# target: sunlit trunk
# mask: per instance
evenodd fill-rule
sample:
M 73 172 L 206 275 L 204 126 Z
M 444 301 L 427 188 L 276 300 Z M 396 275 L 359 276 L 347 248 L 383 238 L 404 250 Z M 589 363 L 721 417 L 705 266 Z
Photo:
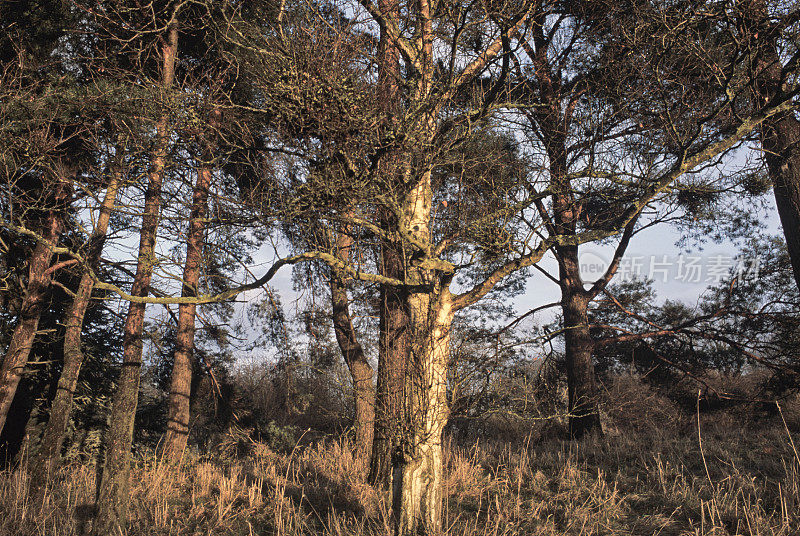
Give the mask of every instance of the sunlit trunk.
M 451 296 L 447 288 L 440 288 L 437 294 L 415 293 L 410 296 L 409 300 L 415 335 L 409 363 L 409 371 L 407 375 L 407 424 L 402 444 L 402 453 L 394 467 L 393 492 L 393 510 L 395 514 L 395 530 L 397 535 L 438 534 L 442 526 L 443 462 L 442 437 L 449 415 L 446 393 L 446 386 L 449 355 L 450 332 L 453 319 L 453 310 Z
M 451 294 L 448 289 L 450 277 L 415 264 L 412 257 L 409 261 L 406 280 L 411 287 L 408 296 L 411 344 L 405 379 L 404 406 L 401 415 L 403 428 L 398 452 L 393 461 L 393 516 L 396 535 L 435 534 L 441 530 L 442 486 L 442 434 L 449 415 L 446 393 L 450 332 L 454 313 Z M 429 244 L 432 195 L 431 172 L 426 170 L 404 201 L 404 216 L 400 226 L 419 244 Z
M 189 433 L 190 403 L 192 376 L 193 368 L 192 363 L 195 340 L 196 304 L 181 304 L 179 308 L 178 323 L 170 390 L 167 429 L 164 445 L 164 458 L 174 463 L 179 462 L 186 447 Z M 194 188 L 191 212 L 186 242 L 187 250 L 183 278 L 182 296 L 187 297 L 196 296 L 199 282 L 203 248 L 205 223 L 208 201 L 208 193 L 212 176 L 212 170 L 204 166 L 199 169 L 196 183 Z
M 113 401 L 109 428 L 106 435 L 105 446 L 106 457 L 100 480 L 93 532 L 94 536 L 103 536 L 125 532 L 129 494 L 130 459 L 134 422 L 138 400 L 143 343 L 142 336 L 145 311 L 145 303 L 130 302 L 123 340 L 123 361 Z M 152 278 L 155 256 L 155 244 L 161 205 L 161 192 L 164 176 L 169 135 L 167 115 L 163 115 L 157 123 L 157 147 L 152 161 L 142 220 L 137 268 L 131 291 L 132 296 L 146 296 Z M 163 47 L 162 86 L 165 92 L 173 85 L 178 36 L 177 29 L 174 22 L 167 32 L 167 40 Z
M 90 303 L 94 281 L 89 273 L 85 272 L 82 276 L 75 296 L 64 316 L 65 333 L 63 345 L 64 363 L 58 383 L 56 394 L 51 405 L 49 419 L 41 443 L 36 463 L 31 464 L 34 475 L 34 482 L 45 480 L 59 465 L 61 450 L 73 407 L 73 398 L 84 357 L 81 347 L 81 336 L 85 315 Z M 86 257 L 86 262 L 91 270 L 96 270 L 105 240 L 111 215 L 113 210 L 121 180 L 121 170 L 118 163 L 112 171 L 103 200 L 100 207 L 95 227 L 89 240 Z

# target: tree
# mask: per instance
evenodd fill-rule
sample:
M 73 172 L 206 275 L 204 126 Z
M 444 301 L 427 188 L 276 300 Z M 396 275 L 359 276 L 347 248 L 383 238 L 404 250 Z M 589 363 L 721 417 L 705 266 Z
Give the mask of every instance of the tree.
M 632 369 L 643 375 L 645 381 L 663 389 L 678 402 L 693 411 L 697 403 L 696 390 L 676 389 L 682 379 L 703 389 L 703 404 L 732 404 L 767 400 L 797 389 L 797 310 L 798 294 L 792 284 L 793 275 L 791 263 L 782 238 L 754 235 L 747 240 L 729 273 L 709 287 L 696 305 L 667 299 L 659 305 L 649 281 L 638 280 L 613 285 L 592 310 L 592 333 L 603 370 Z M 730 392 L 710 382 L 714 372 L 732 376 L 757 372 L 761 378 L 750 392 Z
M 4 177 L 2 227 L 36 240 L 28 259 L 27 279 L 16 326 L 0 367 L 0 431 L 2 431 L 22 373 L 27 363 L 47 296 L 52 275 L 51 260 L 64 227 L 73 193 L 73 183 L 87 157 L 83 143 L 87 136 L 87 129 L 75 112 L 81 95 L 81 87 L 66 75 L 65 54 L 58 42 L 67 37 L 75 18 L 66 5 L 51 6 L 49 2 L 26 2 L 27 9 L 2 9 L 4 35 L 0 42 L 0 64 L 3 70 L 3 135 L 5 147 L 0 155 Z M 24 32 L 29 32 L 22 42 L 30 44 L 23 48 L 15 38 Z M 58 93 L 66 97 L 55 98 Z
M 749 65 L 752 75 L 753 106 L 757 106 L 780 99 L 793 85 L 797 85 L 800 51 L 797 46 L 798 28 L 800 24 L 800 12 L 795 6 L 793 11 L 781 13 L 778 6 L 769 5 L 765 0 L 737 2 L 736 9 L 740 24 L 740 38 L 749 58 Z M 800 287 L 800 237 L 797 232 L 800 226 L 800 122 L 795 111 L 787 111 L 766 120 L 758 130 L 764 158 L 773 187 L 775 199 L 794 271 L 796 284 Z M 785 44 L 784 51 L 779 48 L 779 44 Z
M 170 392 L 168 423 L 167 433 L 164 442 L 164 457 L 174 462 L 179 462 L 186 447 L 186 443 L 189 433 L 189 416 L 192 376 L 192 356 L 194 348 L 196 304 L 180 304 Z M 201 165 L 197 172 L 197 180 L 193 189 L 192 204 L 186 241 L 186 258 L 184 271 L 182 296 L 196 296 L 200 276 L 204 223 L 208 206 L 208 192 L 211 182 L 213 170 L 206 165 Z
M 132 301 L 129 305 L 123 344 L 123 364 L 114 398 L 106 444 L 106 457 L 98 490 L 97 509 L 92 532 L 99 536 L 118 532 L 125 526 L 129 491 L 130 453 L 139 388 L 142 353 L 142 331 L 146 304 Z M 142 219 L 137 267 L 131 291 L 131 296 L 147 296 L 154 268 L 155 242 L 161 203 L 161 191 L 165 172 L 170 130 L 169 119 L 166 109 L 156 123 L 156 145 L 153 154 Z M 163 103 L 168 101 L 175 74 L 175 62 L 178 51 L 178 7 L 173 7 L 168 14 L 160 53 L 161 59 L 160 96 Z
M 598 280 L 586 284 L 581 277 L 577 242 L 554 245 L 553 252 L 559 264 L 558 278 L 551 277 L 561 288 L 566 365 L 569 389 L 569 425 L 572 438 L 601 430 L 592 357 L 593 345 L 588 318 L 588 306 L 609 284 L 638 225 L 649 227 L 656 223 L 658 197 L 667 202 L 672 184 L 662 184 L 644 205 L 637 202 L 663 175 L 664 166 L 702 151 L 741 126 L 737 115 L 748 99 L 748 76 L 742 50 L 737 46 L 730 19 L 724 9 L 706 11 L 703 2 L 660 7 L 638 2 L 624 8 L 600 2 L 565 8 L 545 4 L 521 47 L 516 70 L 521 115 L 525 118 L 528 141 L 540 157 L 552 194 L 549 204 L 538 203 L 539 215 L 550 236 L 567 236 L 621 226 L 616 214 L 630 214 L 607 270 Z M 677 196 L 703 195 L 697 173 L 684 184 L 674 184 Z M 638 215 L 644 210 L 650 213 L 645 219 Z
M 73 397 L 76 390 L 80 371 L 84 360 L 84 356 L 81 347 L 81 335 L 84 325 L 84 319 L 91 300 L 94 282 L 88 273 L 84 273 L 81 277 L 76 294 L 64 316 L 63 322 L 66 327 L 63 344 L 64 363 L 56 394 L 50 408 L 48 423 L 43 436 L 36 462 L 32 466 L 37 474 L 36 480 L 43 481 L 58 468 L 65 434 L 72 412 Z M 117 150 L 104 197 L 100 206 L 96 224 L 87 244 L 86 261 L 93 270 L 97 269 L 108 229 L 110 219 L 122 181 L 124 152 L 119 145 Z

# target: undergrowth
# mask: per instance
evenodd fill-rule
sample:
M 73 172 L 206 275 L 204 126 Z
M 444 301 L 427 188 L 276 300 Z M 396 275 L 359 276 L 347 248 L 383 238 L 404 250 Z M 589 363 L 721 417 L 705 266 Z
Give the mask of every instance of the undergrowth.
M 791 434 L 777 426 L 760 430 L 725 430 L 711 426 L 706 434 L 626 433 L 572 443 L 559 440 L 546 440 L 514 446 L 481 440 L 472 445 L 446 445 L 445 533 L 459 536 L 532 534 L 553 535 L 791 535 L 800 532 L 800 461 L 789 440 Z M 151 454 L 137 458 L 132 476 L 129 535 L 271 534 L 382 535 L 390 533 L 388 498 L 365 483 L 365 469 L 353 457 L 354 447 L 345 439 L 330 439 L 277 455 L 265 445 L 254 442 L 243 457 L 204 456 L 189 458 L 180 468 L 168 467 Z M 16 470 L 0 473 L 0 534 L 76 536 L 89 527 L 95 484 L 95 466 L 75 463 L 62 468 L 38 499 L 31 491 L 25 461 Z

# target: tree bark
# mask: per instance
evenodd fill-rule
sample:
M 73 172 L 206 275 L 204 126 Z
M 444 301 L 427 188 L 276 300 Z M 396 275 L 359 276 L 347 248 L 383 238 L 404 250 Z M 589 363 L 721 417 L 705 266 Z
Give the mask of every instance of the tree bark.
M 790 111 L 770 117 L 762 123 L 759 132 L 765 159 L 792 266 L 796 284 L 800 289 L 800 124 L 794 112 Z M 754 88 L 754 96 L 757 105 L 767 105 L 782 94 L 784 82 L 781 62 L 777 47 L 778 34 L 770 25 L 767 9 L 764 0 L 755 0 L 744 6 L 744 21 L 748 36 L 753 42 L 754 69 L 756 73 Z
M 365 461 L 372 448 L 375 415 L 374 404 L 375 393 L 372 384 L 373 370 L 366 357 L 356 335 L 349 310 L 349 301 L 346 285 L 333 273 L 330 282 L 334 330 L 339 347 L 350 372 L 353 385 L 355 415 L 353 424 L 357 448 L 356 457 L 361 462 Z M 336 236 L 336 253 L 338 258 L 345 262 L 349 260 L 353 241 L 345 229 Z
M 409 359 L 406 367 L 403 410 L 398 416 L 402 427 L 398 454 L 394 456 L 392 481 L 393 501 L 392 513 L 396 535 L 437 534 L 441 531 L 442 486 L 443 482 L 442 434 L 449 415 L 446 390 L 449 353 L 450 331 L 454 315 L 453 300 L 448 288 L 451 277 L 416 265 L 409 259 L 406 280 L 412 290 L 408 292 L 409 329 L 411 334 Z M 432 199 L 431 170 L 427 169 L 403 201 L 403 217 L 399 223 L 402 234 L 412 235 L 416 243 L 429 244 L 431 239 L 430 226 Z M 430 142 L 434 131 L 434 119 L 430 116 L 422 131 L 423 142 Z
M 391 487 L 393 458 L 396 456 L 402 432 L 398 416 L 402 413 L 403 402 L 404 380 L 410 345 L 409 314 L 405 290 L 383 285 L 380 290 L 379 319 L 379 354 L 375 403 L 374 436 L 369 477 L 369 483 L 386 488 Z M 383 241 L 381 256 L 381 274 L 401 280 L 405 277 L 401 246 L 395 242 Z
M 194 349 L 196 304 L 181 304 L 179 308 L 178 325 L 169 399 L 168 421 L 164 447 L 164 459 L 174 463 L 179 463 L 186 448 L 189 431 L 191 385 L 193 368 L 192 363 Z M 197 296 L 202 256 L 205 224 L 208 202 L 208 193 L 212 176 L 212 170 L 204 165 L 198 171 L 198 177 L 194 188 L 190 220 L 186 243 L 187 247 L 183 281 L 182 297 Z
M 84 357 L 81 347 L 81 335 L 85 314 L 90 304 L 94 281 L 87 271 L 82 276 L 75 296 L 64 317 L 65 333 L 63 345 L 64 363 L 58 383 L 56 394 L 51 405 L 49 419 L 41 443 L 36 462 L 32 466 L 34 477 L 33 482 L 44 482 L 59 466 L 61 450 L 72 410 L 73 398 Z M 89 268 L 93 270 L 97 267 L 107 233 L 109 222 L 117 196 L 121 179 L 121 172 L 119 159 L 111 174 L 104 198 L 101 204 L 96 225 L 89 240 L 86 257 Z
M 587 308 L 589 303 L 582 291 L 578 293 L 571 289 L 562 297 L 565 335 L 565 350 L 568 378 L 569 436 L 573 439 L 580 439 L 588 434 L 602 432 L 598 406 L 598 393 L 592 357 L 594 345 L 589 329 Z
M 380 289 L 379 319 L 379 353 L 375 402 L 374 435 L 368 480 L 372 484 L 387 488 L 391 487 L 393 458 L 397 454 L 401 433 L 398 417 L 402 409 L 404 379 L 409 350 L 409 316 L 406 291 L 402 289 L 382 285 Z M 377 93 L 386 115 L 386 127 L 394 128 L 395 117 L 400 105 L 400 95 L 398 83 L 400 76 L 399 50 L 386 31 L 382 29 L 379 45 L 378 57 L 379 77 Z M 402 244 L 395 240 L 383 239 L 381 245 L 381 274 L 393 278 L 403 280 L 405 273 Z M 393 182 L 398 174 L 395 155 L 387 155 L 380 165 L 389 183 Z M 399 0 L 380 0 L 379 9 L 388 17 L 399 16 Z M 397 227 L 396 217 L 384 209 L 380 211 L 379 218 L 382 228 L 390 232 Z
M 565 352 L 568 386 L 568 411 L 569 433 L 571 439 L 579 439 L 590 433 L 602 433 L 598 404 L 596 379 L 592 357 L 594 345 L 589 329 L 588 314 L 588 306 L 590 299 L 581 276 L 578 253 L 578 246 L 558 246 L 554 250 L 559 263 L 559 284 L 561 288 Z M 559 188 L 560 192 L 553 197 L 555 231 L 561 235 L 574 235 L 576 231 L 575 213 L 577 212 L 576 203 L 569 184 L 561 184 Z M 551 173 L 559 177 L 565 176 L 566 169 L 551 160 Z
M 99 536 L 124 533 L 126 524 L 129 492 L 130 457 L 134 422 L 138 399 L 143 346 L 142 337 L 145 309 L 145 303 L 130 302 L 123 340 L 123 362 L 112 406 L 110 426 L 106 436 L 105 447 L 106 457 L 100 480 L 93 534 Z M 140 237 L 138 264 L 131 291 L 132 296 L 146 296 L 152 278 L 156 236 L 160 212 L 162 187 L 169 139 L 168 118 L 165 113 L 157 122 L 157 145 L 153 158 L 145 200 Z M 178 41 L 177 23 L 173 22 L 167 30 L 166 42 L 163 46 L 162 87 L 165 94 L 173 84 Z
M 761 138 L 778 211 L 782 225 L 796 284 L 800 290 L 800 122 L 792 114 L 787 114 L 773 120 L 766 121 L 761 130 Z
M 444 284 L 436 294 L 415 293 L 408 297 L 415 334 L 409 365 L 406 405 L 407 424 L 402 443 L 402 455 L 395 461 L 393 483 L 393 510 L 396 536 L 439 534 L 442 526 L 443 460 L 442 435 L 449 416 L 446 390 L 449 355 L 450 334 L 454 313 L 451 294 Z
M 24 369 L 28 361 L 46 299 L 52 275 L 49 271 L 52 255 L 52 249 L 56 244 L 63 229 L 63 216 L 60 212 L 60 207 L 55 207 L 47 211 L 40 232 L 44 241 L 37 241 L 30 258 L 28 281 L 20 311 L 19 321 L 14 331 L 0 369 L 0 433 L 4 427 L 7 417 Z M 69 194 L 70 188 L 63 182 L 56 186 L 57 191 L 55 197 L 56 203 L 61 204 Z

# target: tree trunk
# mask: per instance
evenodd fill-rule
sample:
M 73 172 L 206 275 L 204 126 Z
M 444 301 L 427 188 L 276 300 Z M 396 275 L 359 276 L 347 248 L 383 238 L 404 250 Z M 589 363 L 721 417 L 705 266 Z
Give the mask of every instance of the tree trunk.
M 375 415 L 374 406 L 373 371 L 356 336 L 349 310 L 349 300 L 345 284 L 334 273 L 330 281 L 334 330 L 339 347 L 350 372 L 353 385 L 355 414 L 354 423 L 355 438 L 357 447 L 357 459 L 361 462 L 365 461 L 372 448 Z M 336 251 L 338 258 L 345 262 L 349 261 L 352 239 L 345 230 L 337 234 Z
M 28 281 L 20 312 L 19 321 L 14 331 L 0 369 L 0 433 L 4 427 L 7 417 L 24 369 L 28 361 L 46 298 L 52 275 L 49 271 L 52 255 L 52 248 L 56 245 L 63 227 L 63 219 L 57 208 L 53 208 L 45 216 L 40 235 L 46 241 L 37 241 L 29 260 L 29 270 Z M 67 187 L 63 184 L 58 187 L 60 191 L 56 197 L 61 201 L 65 198 Z
M 83 273 L 76 294 L 64 317 L 65 333 L 63 345 L 64 363 L 55 396 L 51 405 L 49 419 L 45 429 L 36 461 L 32 464 L 33 482 L 44 483 L 59 466 L 61 450 L 72 410 L 73 398 L 84 357 L 81 347 L 81 335 L 85 314 L 90 303 L 94 282 L 89 273 Z M 120 161 L 112 171 L 105 195 L 100 207 L 96 225 L 89 240 L 86 257 L 90 269 L 96 269 L 104 244 L 111 214 L 116 200 L 121 178 Z
M 374 392 L 372 383 L 373 371 L 363 352 L 361 345 L 357 340 L 348 308 L 349 302 L 345 286 L 334 276 L 331 281 L 334 331 L 340 348 L 351 375 L 353 384 L 355 408 L 354 428 L 357 447 L 357 456 L 361 461 L 371 452 L 374 423 Z
M 196 304 L 181 304 L 179 307 L 178 326 L 171 381 L 167 430 L 164 448 L 164 459 L 174 463 L 179 463 L 187 444 L 189 429 L 191 387 L 193 369 L 192 362 L 194 348 Z M 204 220 L 206 216 L 208 193 L 212 176 L 212 170 L 206 166 L 199 168 L 197 181 L 194 189 L 191 213 L 186 243 L 187 247 L 183 281 L 182 296 L 196 296 L 199 281 L 203 247 Z
M 105 442 L 105 464 L 101 474 L 93 532 L 95 536 L 118 534 L 125 531 L 129 493 L 130 457 L 134 422 L 138 400 L 142 354 L 142 335 L 145 311 L 145 303 L 130 302 L 123 340 L 123 362 L 112 406 L 110 425 Z M 145 200 L 140 237 L 138 264 L 131 291 L 132 296 L 146 296 L 152 278 L 156 236 L 161 204 L 160 198 L 164 175 L 169 135 L 166 113 L 157 122 L 157 146 L 153 159 Z M 172 86 L 178 37 L 177 27 L 174 22 L 168 29 L 167 41 L 163 47 L 162 87 L 165 93 Z
M 391 487 L 393 458 L 397 452 L 401 433 L 398 417 L 402 408 L 405 368 L 409 350 L 409 317 L 405 290 L 382 285 L 380 289 L 379 322 L 379 352 L 375 403 L 374 436 L 368 481 L 372 484 L 387 488 Z M 378 58 L 379 76 L 377 94 L 386 115 L 387 127 L 393 128 L 394 116 L 400 107 L 400 94 L 398 84 L 400 76 L 399 50 L 386 31 L 382 29 L 379 43 Z M 381 245 L 381 275 L 402 280 L 405 278 L 402 246 L 398 241 L 383 239 Z M 391 184 L 397 174 L 397 163 L 394 155 L 388 155 L 381 163 L 383 171 Z M 399 16 L 399 0 L 380 0 L 379 9 L 388 16 Z M 395 217 L 384 210 L 380 212 L 379 218 L 382 228 L 388 231 L 394 230 L 397 224 Z
M 791 113 L 764 122 L 761 131 L 761 138 L 778 211 L 782 225 L 796 284 L 800 290 L 800 122 Z
M 580 273 L 578 246 L 556 246 L 555 251 L 559 264 L 559 282 L 562 294 L 563 325 L 565 342 L 565 356 L 568 384 L 568 408 L 569 434 L 571 439 L 579 439 L 589 433 L 602 433 L 598 405 L 596 380 L 592 357 L 594 344 L 589 331 L 588 314 L 588 305 L 590 300 Z M 575 235 L 576 229 L 575 214 L 577 210 L 575 200 L 571 192 L 571 184 L 561 185 L 563 192 L 554 196 L 554 221 L 557 233 L 561 235 Z M 557 176 L 566 176 L 560 171 L 567 169 L 551 163 L 551 174 L 555 168 Z
M 762 147 L 778 210 L 797 286 L 800 288 L 800 123 L 792 110 L 772 117 L 764 121 L 759 130 Z M 779 36 L 770 25 L 767 9 L 764 0 L 756 0 L 745 6 L 744 19 L 749 38 L 754 42 L 753 52 L 756 74 L 754 94 L 757 104 L 768 104 L 783 92 L 782 66 L 776 43 Z
M 413 289 L 408 294 L 409 325 L 411 333 L 410 352 L 405 377 L 405 393 L 403 411 L 398 416 L 402 426 L 400 447 L 393 461 L 393 520 L 396 535 L 437 534 L 441 531 L 442 486 L 443 482 L 442 434 L 449 415 L 446 391 L 450 333 L 454 313 L 452 297 L 448 289 L 450 279 L 435 271 L 416 266 L 412 263 L 408 266 L 406 281 Z M 412 235 L 417 243 L 430 244 L 430 226 L 432 195 L 431 173 L 428 169 L 403 201 L 404 213 L 401 229 Z M 433 132 L 433 120 L 429 119 L 426 135 Z
M 415 334 L 407 378 L 406 421 L 407 429 L 404 434 L 402 445 L 402 456 L 397 459 L 394 467 L 393 488 L 393 508 L 396 536 L 408 536 L 420 534 L 437 534 L 441 531 L 442 521 L 441 517 L 443 485 L 443 466 L 442 435 L 449 416 L 446 391 L 449 351 L 450 331 L 453 319 L 452 298 L 447 288 L 442 288 L 437 296 L 426 293 L 414 293 L 409 298 Z
M 580 273 L 578 245 L 560 245 L 553 249 L 559 264 L 559 283 L 561 290 L 565 340 L 565 352 L 568 382 L 569 433 L 571 438 L 577 439 L 591 432 L 602 433 L 597 404 L 597 389 L 592 357 L 593 345 L 588 326 L 588 305 L 590 300 Z M 552 190 L 552 204 L 553 212 L 551 234 L 559 236 L 576 236 L 580 206 L 569 178 L 568 147 L 567 138 L 571 117 L 563 108 L 561 89 L 561 72 L 551 65 L 548 55 L 548 39 L 544 34 L 543 18 L 537 26 L 534 37 L 536 44 L 533 57 L 540 91 L 545 105 L 535 112 L 540 126 L 542 140 L 548 156 Z
M 599 415 L 597 386 L 592 358 L 594 344 L 589 330 L 588 317 L 588 301 L 583 294 L 583 290 L 569 289 L 562 297 L 565 337 L 565 351 L 568 379 L 569 435 L 573 439 L 579 439 L 590 433 L 602 433 Z
M 396 455 L 402 432 L 398 416 L 402 413 L 403 402 L 404 380 L 410 345 L 409 314 L 405 290 L 383 285 L 380 290 L 379 333 L 379 355 L 375 404 L 375 418 L 374 435 L 370 471 L 368 480 L 371 484 L 387 488 L 391 486 L 393 459 Z M 381 274 L 401 280 L 405 277 L 401 246 L 395 242 L 383 241 L 381 255 L 382 265 Z
M 579 439 L 590 433 L 603 433 L 598 409 L 597 386 L 592 357 L 594 345 L 589 329 L 588 306 L 590 299 L 581 276 L 577 245 L 556 246 L 555 253 L 559 263 L 559 282 L 562 294 L 561 302 L 565 343 L 565 356 L 568 384 L 568 410 L 569 434 L 571 439 Z M 561 178 L 566 176 L 566 162 L 561 156 L 565 153 L 551 149 L 551 173 L 559 190 L 553 197 L 555 231 L 558 235 L 567 236 L 576 234 L 576 215 L 578 208 L 569 181 Z M 553 138 L 559 142 L 558 147 L 565 147 L 565 141 L 556 133 Z

